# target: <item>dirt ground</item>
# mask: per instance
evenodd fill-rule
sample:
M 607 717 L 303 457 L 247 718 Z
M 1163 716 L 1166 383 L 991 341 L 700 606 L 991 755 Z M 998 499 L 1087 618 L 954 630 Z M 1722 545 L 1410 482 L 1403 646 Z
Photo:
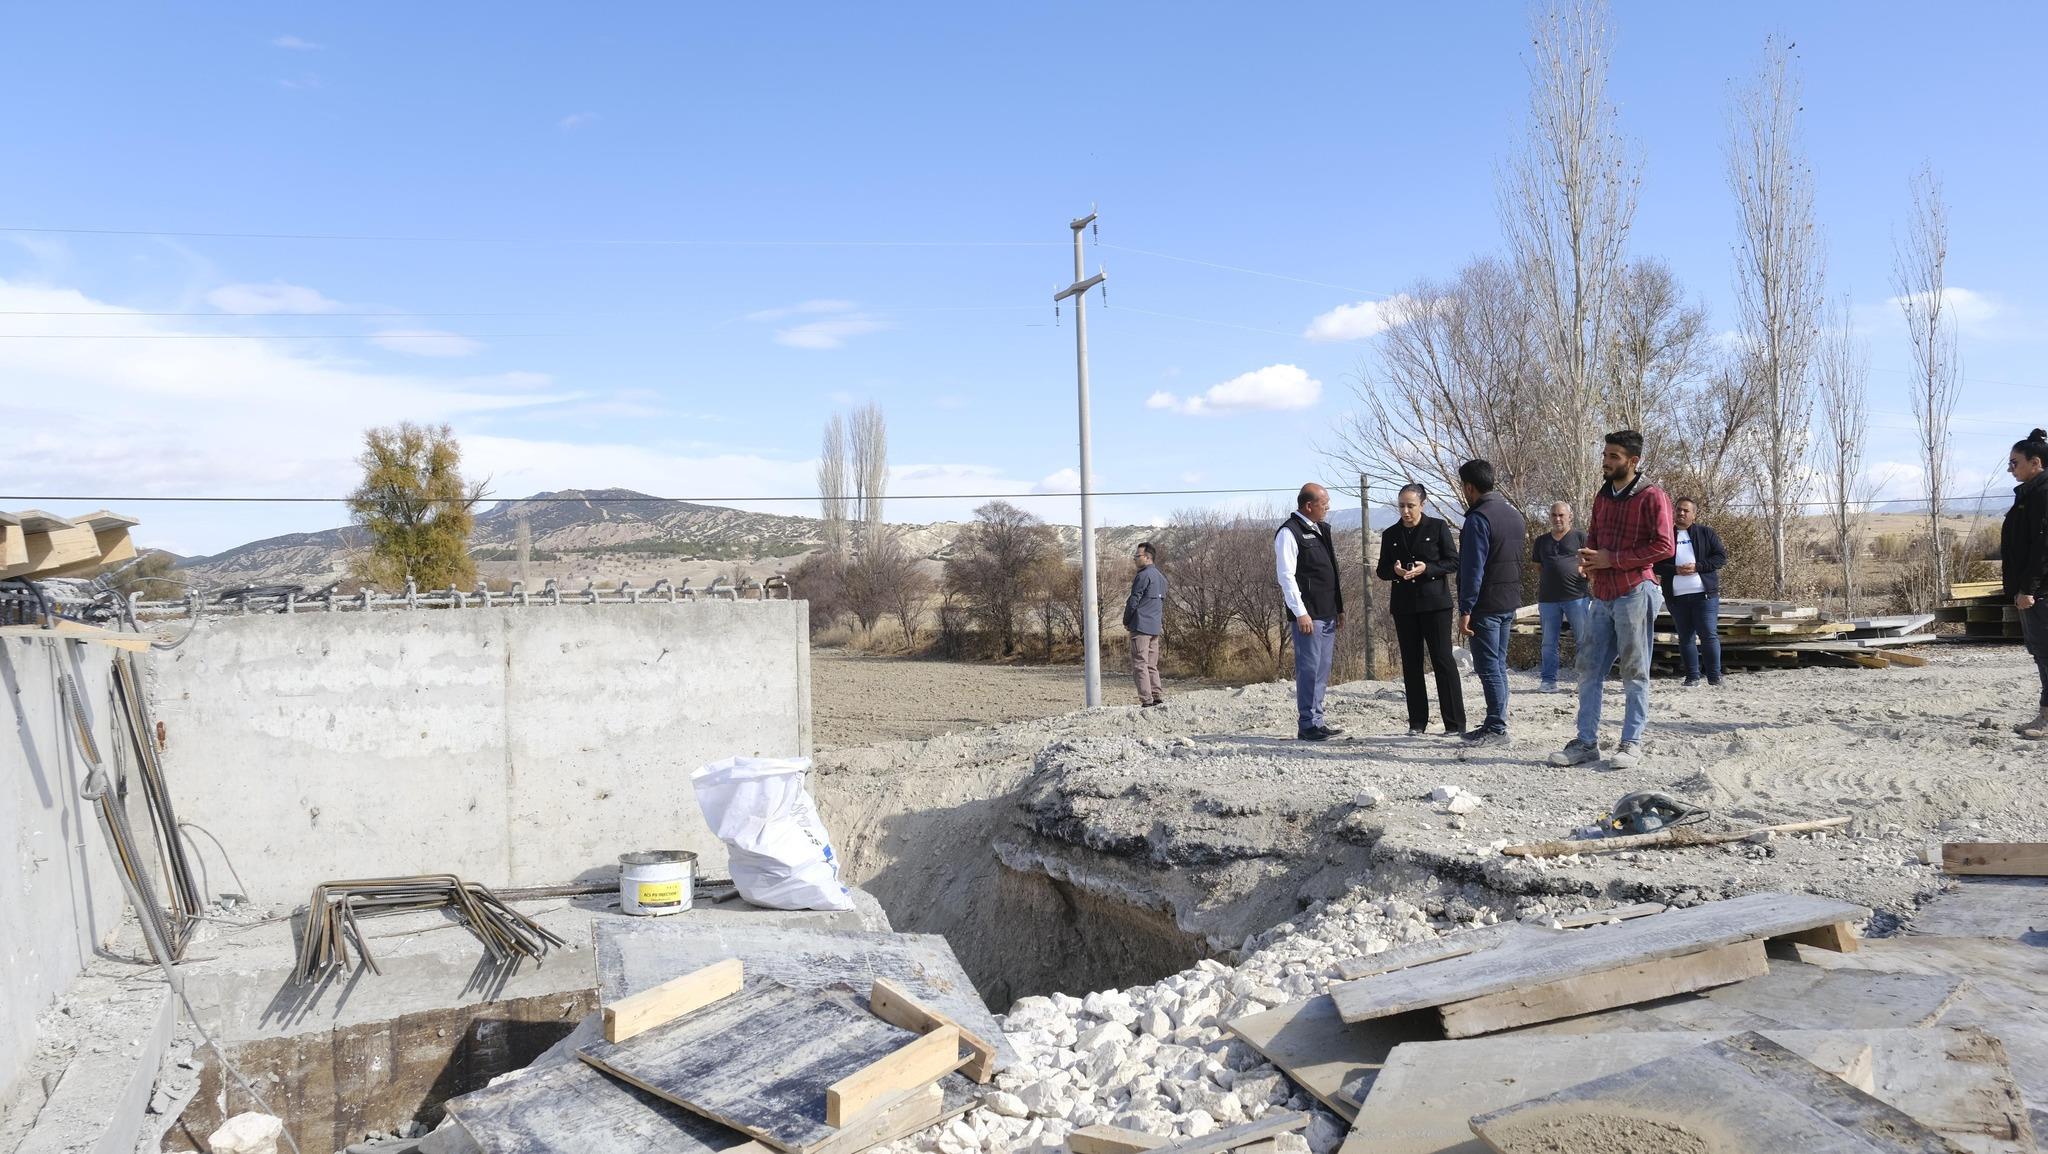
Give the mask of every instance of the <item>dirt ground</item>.
M 979 662 L 952 662 L 859 655 L 836 649 L 812 649 L 812 705 L 815 749 L 828 750 L 887 741 L 916 740 L 977 728 L 1062 715 L 1083 707 L 1083 675 L 1080 665 L 1001 665 Z M 1137 698 L 1125 667 L 1106 662 L 1102 671 L 1105 705 L 1134 705 Z M 1168 678 L 1163 683 L 1168 697 L 1202 685 Z

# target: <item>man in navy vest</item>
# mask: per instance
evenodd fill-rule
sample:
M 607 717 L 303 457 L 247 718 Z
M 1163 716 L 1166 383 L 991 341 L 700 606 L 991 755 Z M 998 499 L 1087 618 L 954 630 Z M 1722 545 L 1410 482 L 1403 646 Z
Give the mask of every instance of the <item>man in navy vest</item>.
M 1472 747 L 1508 746 L 1507 724 L 1509 692 L 1506 658 L 1508 640 L 1515 612 L 1521 603 L 1521 568 L 1526 546 L 1525 518 L 1497 491 L 1495 472 L 1489 461 L 1477 459 L 1465 462 L 1459 469 L 1461 488 L 1468 507 L 1461 537 L 1459 593 L 1460 632 L 1468 638 L 1474 666 L 1484 692 L 1487 714 L 1482 726 L 1463 735 Z
M 1276 575 L 1286 607 L 1294 620 L 1295 667 L 1297 688 L 1298 736 L 1301 740 L 1323 741 L 1343 731 L 1325 724 L 1323 709 L 1336 633 L 1343 623 L 1343 605 L 1337 560 L 1329 527 L 1324 520 L 1330 504 L 1326 488 L 1311 482 L 1298 491 L 1296 512 L 1277 530 L 1274 540 Z

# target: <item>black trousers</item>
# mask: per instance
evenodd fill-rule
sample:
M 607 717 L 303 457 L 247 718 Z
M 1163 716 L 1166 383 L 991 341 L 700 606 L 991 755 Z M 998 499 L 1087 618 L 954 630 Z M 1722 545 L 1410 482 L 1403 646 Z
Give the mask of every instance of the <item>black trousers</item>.
M 2048 713 L 2048 598 L 2037 597 L 2031 609 L 2019 611 L 2025 647 L 2036 663 L 2041 683 L 2040 694 L 2040 709 Z
M 1423 659 L 1425 646 L 1434 669 L 1439 701 L 1446 728 L 1455 732 L 1467 728 L 1460 675 L 1452 650 L 1453 609 L 1445 609 L 1394 616 L 1402 666 L 1410 729 L 1427 728 L 1430 711 L 1424 676 Z

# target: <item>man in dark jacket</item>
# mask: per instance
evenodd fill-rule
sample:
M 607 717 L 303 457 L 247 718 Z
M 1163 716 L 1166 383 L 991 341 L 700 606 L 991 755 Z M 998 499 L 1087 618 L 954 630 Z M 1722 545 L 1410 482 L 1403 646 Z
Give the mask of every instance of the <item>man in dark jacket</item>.
M 1160 650 L 1163 629 L 1163 605 L 1167 590 L 1166 579 L 1155 563 L 1155 551 L 1150 541 L 1137 545 L 1134 561 L 1137 567 L 1123 614 L 1123 624 L 1130 636 L 1132 672 L 1141 708 L 1164 704 L 1159 672 Z
M 1686 674 L 1683 686 L 1696 687 L 1701 680 L 1703 653 L 1705 678 L 1710 685 L 1719 686 L 1722 681 L 1721 649 L 1718 632 L 1719 572 L 1727 563 L 1727 553 L 1717 533 L 1708 526 L 1697 522 L 1697 501 L 1688 497 L 1679 499 L 1673 508 L 1674 554 L 1654 564 L 1679 641 Z
M 1573 527 L 1574 513 L 1569 503 L 1557 500 L 1549 510 L 1551 531 L 1535 538 L 1532 551 L 1539 575 L 1539 610 L 1542 635 L 1540 674 L 1542 692 L 1556 692 L 1560 660 L 1560 634 L 1569 626 L 1576 651 L 1584 648 L 1590 602 L 1587 577 L 1580 567 L 1578 553 L 1586 541 L 1583 533 Z
M 1325 487 L 1311 482 L 1298 491 L 1296 512 L 1275 532 L 1274 543 L 1276 575 L 1283 601 L 1295 625 L 1294 637 L 1299 739 L 1322 742 L 1343 731 L 1325 724 L 1323 710 L 1336 634 L 1343 621 L 1343 603 L 1339 572 L 1330 530 L 1324 519 L 1330 506 Z
M 1429 704 L 1423 668 L 1425 645 L 1434 671 L 1446 733 L 1463 733 L 1466 725 L 1459 670 L 1453 658 L 1451 628 L 1454 603 L 1450 579 L 1458 570 L 1459 559 L 1456 540 L 1447 522 L 1422 513 L 1427 494 L 1422 484 L 1408 484 L 1398 494 L 1399 522 L 1384 530 L 1376 576 L 1391 583 L 1389 607 L 1398 637 L 1410 734 L 1427 733 Z
M 2012 597 L 2021 619 L 2026 648 L 2036 663 L 2041 685 L 2037 717 L 2014 728 L 2023 737 L 2035 740 L 2048 739 L 2048 467 L 2048 432 L 2036 427 L 2027 438 L 2013 444 L 2008 466 L 2016 482 L 2014 505 L 2005 518 L 2001 534 L 2002 586 Z
M 1526 531 L 1524 517 L 1497 492 L 1493 467 L 1487 460 L 1475 459 L 1462 464 L 1459 471 L 1462 491 L 1468 505 L 1462 538 L 1459 587 L 1460 631 L 1468 637 L 1475 669 L 1484 693 L 1488 715 L 1480 728 L 1465 734 L 1473 747 L 1508 746 L 1507 719 L 1509 696 L 1506 656 L 1509 635 L 1514 615 L 1521 602 L 1521 565 L 1525 555 Z

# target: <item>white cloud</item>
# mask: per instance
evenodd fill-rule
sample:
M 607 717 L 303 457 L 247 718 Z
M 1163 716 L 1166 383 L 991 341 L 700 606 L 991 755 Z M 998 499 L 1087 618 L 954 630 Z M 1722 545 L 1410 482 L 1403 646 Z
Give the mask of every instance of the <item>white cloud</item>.
M 270 43 L 277 48 L 295 51 L 315 51 L 323 49 L 324 45 L 310 41 L 295 35 L 285 34 L 274 38 Z
M 206 293 L 207 302 L 223 312 L 265 314 L 324 314 L 341 310 L 344 306 L 314 289 L 280 282 L 272 282 L 265 284 L 228 284 Z
M 484 347 L 481 342 L 459 334 L 438 330 L 387 330 L 376 333 L 371 339 L 374 344 L 392 351 L 427 357 L 460 357 L 472 355 Z
M 808 317 L 820 318 L 778 329 L 773 336 L 776 343 L 795 348 L 819 350 L 839 349 L 850 338 L 882 331 L 891 326 L 880 318 L 858 311 L 855 302 L 835 299 L 814 299 L 794 305 L 756 311 L 747 315 L 746 320 L 758 322 L 776 322 Z
M 1942 293 L 1942 310 L 1952 318 L 1960 333 L 1980 335 L 2003 315 L 2005 311 L 2000 302 L 1987 294 L 1959 286 L 1944 286 Z M 1927 294 L 1917 293 L 1904 296 L 1893 296 L 1886 301 L 1895 318 L 1902 315 L 1901 310 L 1906 301 L 1924 298 Z
M 573 131 L 600 119 L 598 114 L 591 112 L 577 112 L 560 117 L 558 125 L 563 131 Z
M 791 348 L 826 350 L 843 347 L 847 339 L 880 331 L 889 327 L 886 322 L 867 316 L 853 315 L 844 317 L 810 322 L 778 330 L 774 335 L 775 342 Z
M 1381 301 L 1363 301 L 1339 306 L 1314 318 L 1303 335 L 1309 340 L 1327 342 L 1362 340 L 1384 331 L 1400 320 L 1402 309 L 1414 302 L 1404 294 Z
M 1080 490 L 1080 480 L 1078 470 L 1071 467 L 1056 470 L 1031 486 L 1031 491 L 1035 493 L 1052 494 L 1078 494 Z
M 1279 364 L 1252 371 L 1212 387 L 1199 395 L 1182 398 L 1165 391 L 1154 392 L 1145 404 L 1150 409 L 1175 411 L 1189 415 L 1239 411 L 1275 411 L 1304 409 L 1315 405 L 1320 399 L 1322 384 L 1296 365 Z

